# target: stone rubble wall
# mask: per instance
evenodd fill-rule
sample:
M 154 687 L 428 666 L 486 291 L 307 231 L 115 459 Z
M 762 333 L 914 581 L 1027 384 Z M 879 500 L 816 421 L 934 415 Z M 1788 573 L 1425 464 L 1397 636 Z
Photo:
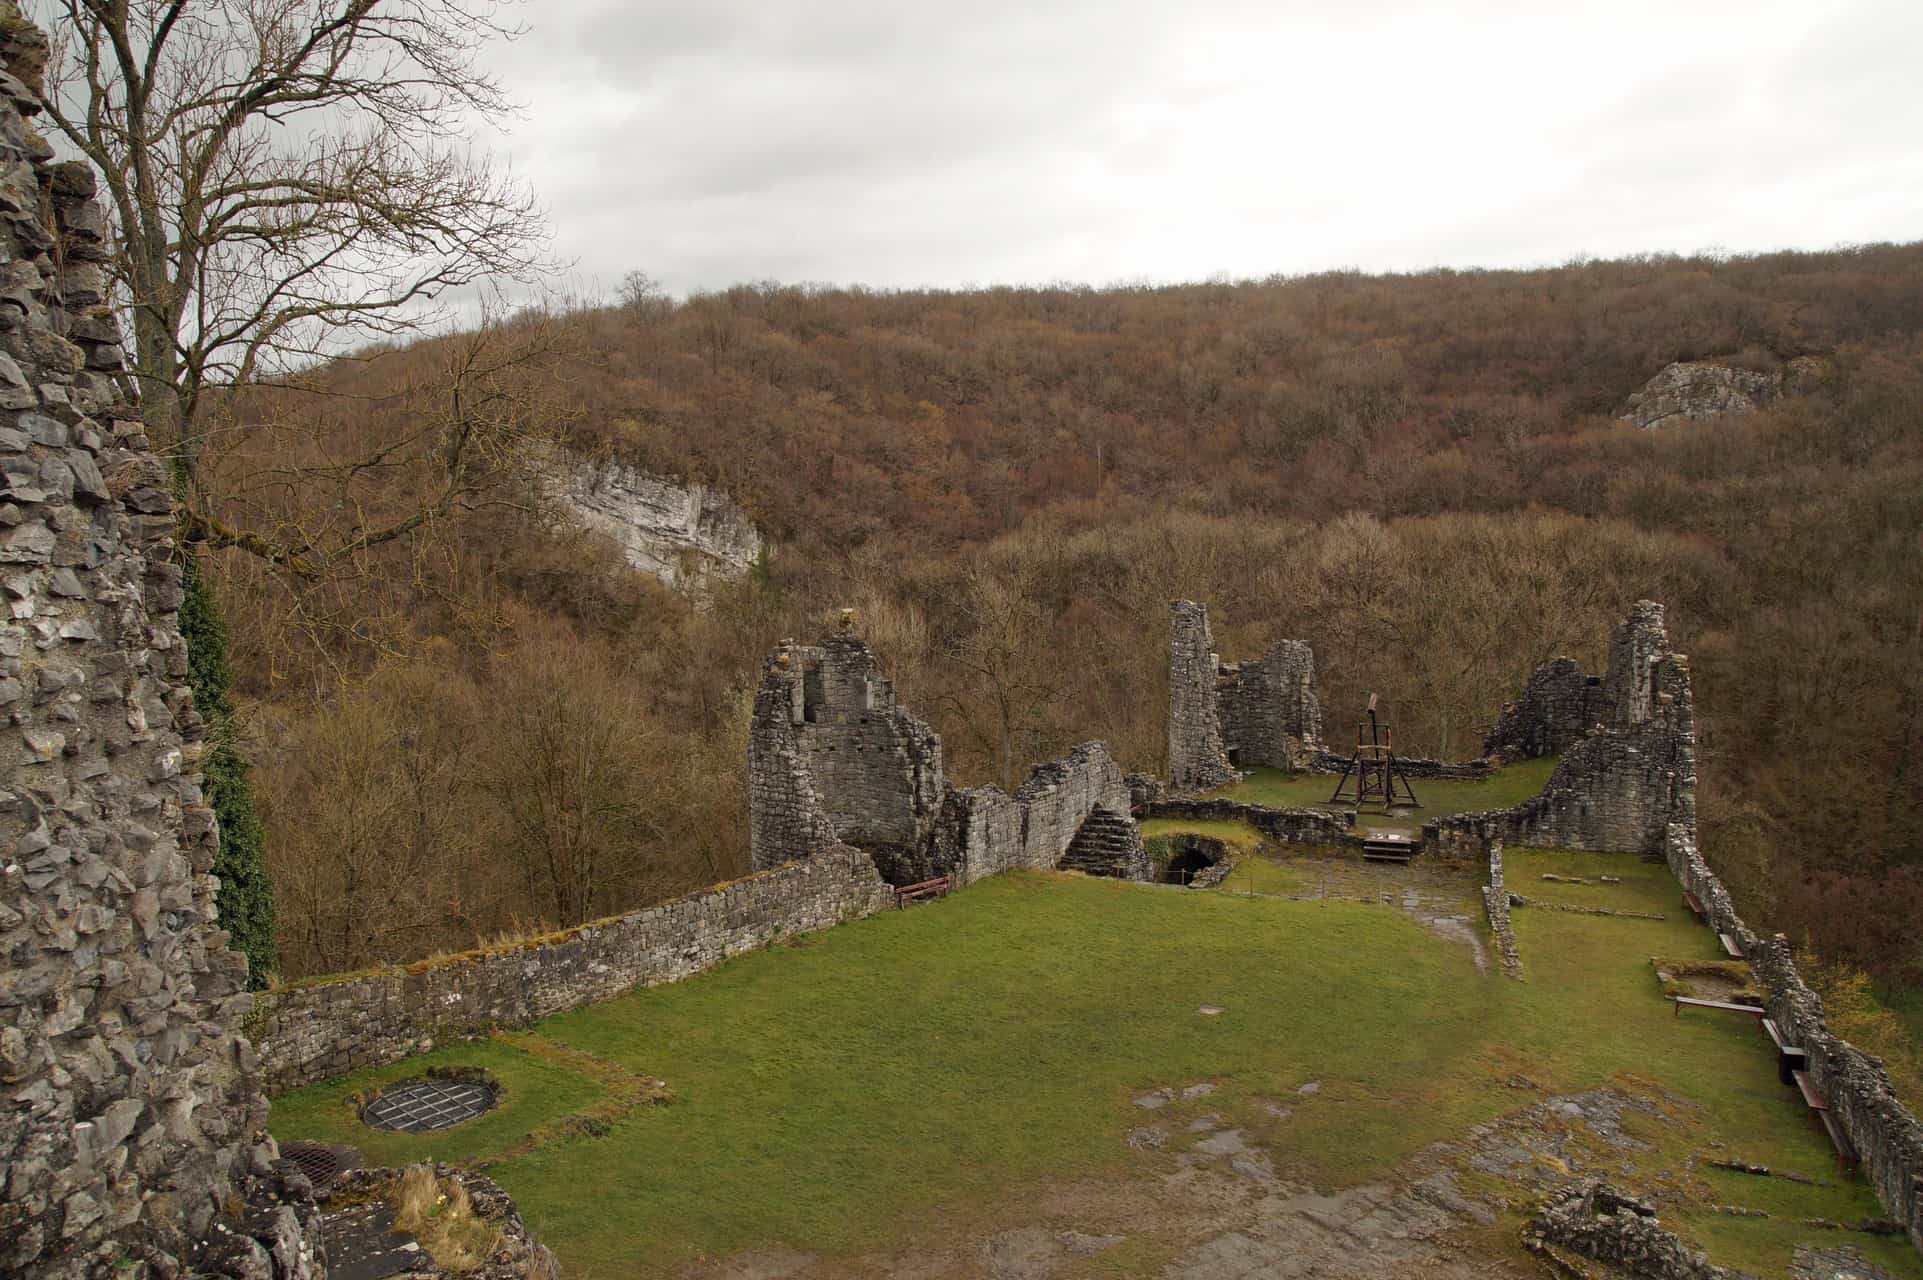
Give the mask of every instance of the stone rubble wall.
M 1283 842 L 1319 845 L 1337 845 L 1352 841 L 1355 816 L 1352 811 L 1268 806 L 1219 798 L 1203 799 L 1174 798 L 1150 802 L 1142 811 L 1143 818 L 1160 818 L 1187 821 L 1238 821 L 1247 823 L 1267 838 Z
M 1224 750 L 1237 767 L 1263 766 L 1292 771 L 1310 767 L 1321 743 L 1322 727 L 1319 699 L 1315 690 L 1313 654 L 1310 646 L 1301 641 L 1278 640 L 1261 659 L 1218 666 L 1216 674 L 1217 713 Z
M 847 843 L 868 851 L 891 882 L 910 883 L 929 878 L 928 852 L 945 793 L 940 739 L 929 726 L 897 704 L 892 682 L 881 676 L 871 649 L 846 627 L 817 646 L 782 645 L 764 671 L 750 737 L 751 852 L 754 866 L 765 868 L 811 854 L 831 842 Z
M 936 874 L 955 875 L 963 885 L 1011 869 L 1057 870 L 1086 824 L 1098 815 L 1103 824 L 1125 823 L 1133 846 L 1117 863 L 1131 879 L 1148 879 L 1148 861 L 1131 815 L 1131 794 L 1123 773 L 1101 742 L 1079 744 L 1066 758 L 1039 764 L 1012 797 L 994 785 L 947 792 L 933 846 Z
M 1411 779 L 1485 780 L 1494 774 L 1498 766 L 1495 761 L 1485 758 L 1463 761 L 1446 761 L 1428 757 L 1406 757 L 1398 754 L 1395 758 L 1400 773 Z M 1315 752 L 1310 768 L 1315 772 L 1339 775 L 1348 769 L 1354 759 L 1350 756 L 1344 756 L 1325 749 Z M 1332 777 L 1329 790 L 1334 791 L 1335 781 Z
M 1171 603 L 1168 734 L 1168 784 L 1176 790 L 1195 791 L 1212 789 L 1236 781 L 1237 775 L 1226 755 L 1217 702 L 1216 677 L 1219 660 L 1216 654 L 1206 606 L 1180 599 Z
M 1522 976 L 1522 964 L 1511 921 L 1511 901 L 1505 878 L 1502 845 L 1498 843 L 1491 845 L 1488 858 L 1489 883 L 1481 890 L 1491 933 L 1496 943 L 1502 966 L 1506 975 L 1519 980 Z
M 261 1078 L 275 1093 L 375 1064 L 398 1060 L 450 1035 L 519 1026 L 636 988 L 679 981 L 779 939 L 866 917 L 894 905 L 894 894 L 864 852 L 842 845 L 802 861 L 534 942 L 260 994 L 253 1022 Z
M 169 478 L 133 411 L 120 403 L 114 375 L 123 362 L 118 322 L 107 301 L 108 229 L 88 165 L 52 163 L 52 150 L 31 126 L 48 54 L 46 37 L 0 0 L 0 480 L 0 582 L 7 610 L 0 624 L 0 697 L 10 724 L 0 799 L 10 834 L 0 857 L 0 1095 L 0 1273 L 66 1280 L 139 1267 L 157 1274 L 224 1274 L 227 1262 L 263 1277 L 304 1277 L 316 1268 L 311 1206 L 283 1204 L 253 1052 L 239 1031 L 248 1007 L 245 962 L 216 924 L 216 822 L 198 783 L 205 726 L 193 707 L 177 611 L 184 594 Z
M 1702 1252 L 1688 1248 L 1675 1234 L 1662 1227 L 1653 1206 L 1600 1181 L 1573 1184 L 1548 1198 L 1532 1219 L 1524 1237 L 1524 1244 L 1538 1252 L 1544 1244 L 1559 1246 L 1649 1280 L 1742 1280 L 1743 1273 L 1711 1264 Z
M 1828 1031 L 1821 999 L 1801 978 L 1784 936 L 1761 937 L 1740 918 L 1726 889 L 1697 850 L 1693 824 L 1677 823 L 1669 827 L 1663 851 L 1677 882 L 1702 903 L 1710 928 L 1734 938 L 1767 996 L 1768 1012 L 1787 1041 L 1806 1050 L 1809 1074 L 1830 1105 L 1831 1112 L 1860 1155 L 1868 1178 L 1890 1218 L 1904 1226 L 1916 1247 L 1923 1251 L 1923 1123 L 1897 1098 L 1881 1062 Z

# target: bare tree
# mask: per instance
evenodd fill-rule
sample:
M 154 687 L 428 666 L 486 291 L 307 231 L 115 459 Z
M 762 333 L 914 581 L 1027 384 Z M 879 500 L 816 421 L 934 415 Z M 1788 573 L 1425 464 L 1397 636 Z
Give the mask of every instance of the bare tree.
M 418 333 L 445 320 L 450 295 L 488 279 L 525 278 L 541 263 L 546 227 L 530 192 L 464 140 L 477 124 L 502 119 L 511 107 L 499 84 L 476 64 L 483 45 L 518 33 L 482 0 L 46 0 L 56 38 L 42 103 L 57 132 L 101 174 L 114 241 L 113 282 L 133 340 L 129 388 L 158 439 L 173 446 L 187 490 L 187 536 L 287 558 L 299 554 L 270 536 L 223 528 L 215 518 L 220 496 L 204 491 L 202 454 L 249 432 L 246 425 L 213 426 L 224 389 L 284 377 L 357 343 Z

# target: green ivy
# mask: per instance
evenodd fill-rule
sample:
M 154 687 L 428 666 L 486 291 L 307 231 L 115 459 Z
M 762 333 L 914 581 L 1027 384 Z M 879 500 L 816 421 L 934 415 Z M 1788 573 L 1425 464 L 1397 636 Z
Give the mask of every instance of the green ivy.
M 229 695 L 232 679 L 226 658 L 227 632 L 212 591 L 202 573 L 197 557 L 190 552 L 186 558 L 185 595 L 179 613 L 180 628 L 187 644 L 190 682 L 196 707 L 208 726 L 207 748 L 202 760 L 203 786 L 219 825 L 219 847 L 213 869 L 220 882 L 217 903 L 219 925 L 231 934 L 230 945 L 247 955 L 250 988 L 262 989 L 275 966 L 273 894 L 266 868 L 264 834 L 252 801 L 247 762 L 235 746 L 234 711 Z

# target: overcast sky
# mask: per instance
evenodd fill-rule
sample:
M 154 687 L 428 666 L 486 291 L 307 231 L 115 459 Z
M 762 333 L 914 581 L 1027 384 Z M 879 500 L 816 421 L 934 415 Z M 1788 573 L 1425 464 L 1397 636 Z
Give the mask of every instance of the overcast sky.
M 604 286 L 638 267 L 678 292 L 759 278 L 893 286 L 1240 277 L 1354 266 L 1374 270 L 1523 265 L 1648 251 L 1751 250 L 1923 238 L 1923 0 L 1538 0 L 1235 2 L 1231 0 L 943 0 L 539 0 L 520 11 L 530 33 L 490 56 L 526 112 L 502 144 L 551 209 L 559 252 Z

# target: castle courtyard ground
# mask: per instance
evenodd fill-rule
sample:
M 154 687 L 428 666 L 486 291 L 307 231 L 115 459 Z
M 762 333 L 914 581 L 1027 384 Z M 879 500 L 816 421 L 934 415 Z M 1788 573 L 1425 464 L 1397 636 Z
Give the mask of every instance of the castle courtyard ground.
M 355 1144 L 375 1163 L 474 1160 L 507 1188 L 571 1277 L 917 1275 L 931 1277 L 1534 1274 L 1518 1236 L 1541 1192 L 1584 1174 L 1605 1175 L 1658 1201 L 1664 1222 L 1724 1264 L 1786 1276 L 1798 1251 L 1852 1249 L 1892 1276 L 1923 1277 L 1923 1264 L 1903 1239 L 1851 1229 L 1881 1212 L 1866 1184 L 1842 1173 L 1750 1018 L 1704 1011 L 1673 1018 L 1649 960 L 1717 959 L 1714 938 L 1683 911 L 1666 869 L 1630 856 L 1514 851 L 1507 862 L 1510 887 L 1534 900 L 1665 916 L 1659 921 L 1521 907 L 1514 917 L 1527 980 L 1501 977 L 1474 906 L 1477 878 L 1422 866 L 1340 870 L 1353 892 L 1291 897 L 1226 888 L 1201 892 L 1056 874 L 1006 874 L 941 900 L 804 937 L 700 976 L 284 1096 L 274 1104 L 276 1136 Z M 352 1097 L 435 1064 L 485 1066 L 506 1090 L 496 1111 L 435 1135 L 382 1134 L 359 1123 Z M 1326 859 L 1269 862 L 1300 885 L 1327 881 Z M 1734 1159 L 1808 1177 L 1808 1183 L 1715 1170 L 1710 1159 Z

